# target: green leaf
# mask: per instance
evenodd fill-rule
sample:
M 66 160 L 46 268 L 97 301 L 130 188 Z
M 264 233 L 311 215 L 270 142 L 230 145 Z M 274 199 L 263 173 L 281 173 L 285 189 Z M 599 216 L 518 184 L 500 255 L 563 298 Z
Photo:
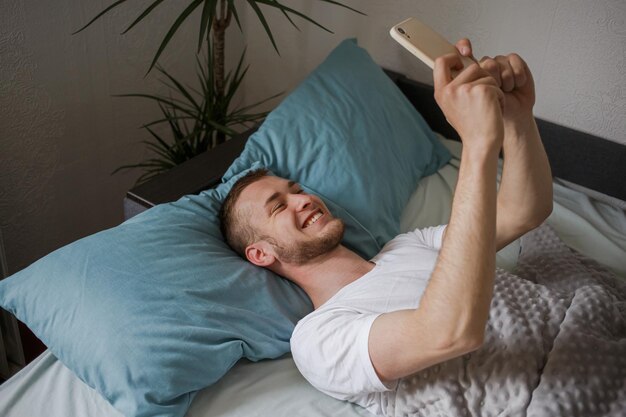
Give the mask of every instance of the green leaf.
M 97 15 L 85 25 L 79 29 L 72 33 L 72 35 L 73 35 L 80 32 L 89 26 L 98 19 L 105 14 L 114 8 L 128 0 L 119 0 L 114 3 L 105 9 Z
M 257 107 L 267 102 L 284 94 L 284 92 L 281 92 L 274 95 L 247 106 L 241 108 L 236 110 L 231 113 L 236 115 L 247 111 L 255 107 Z
M 218 123 L 213 121 L 209 121 L 209 124 L 215 128 L 229 135 L 236 135 L 237 133 L 236 131 Z
M 255 0 L 247 0 L 247 1 L 253 9 L 257 15 L 265 30 L 272 44 L 278 55 L 280 54 L 269 26 L 262 12 L 256 3 L 258 2 L 263 3 L 263 1 Z
M 326 31 L 330 33 L 334 33 L 331 30 L 325 27 L 311 18 L 291 8 L 281 4 L 276 1 L 266 0 L 255 0 L 256 2 L 267 5 L 271 7 L 278 8 L 284 13 L 289 12 L 298 16 L 304 19 Z M 252 0 L 247 0 L 250 1 Z
M 160 156 L 165 159 L 170 159 L 172 155 L 169 151 L 168 153 L 169 148 L 168 147 L 164 149 L 162 148 L 158 145 L 152 142 L 146 140 L 141 142 L 142 143 L 146 145 L 148 149 L 152 150 L 152 151 Z
M 321 1 L 326 2 L 332 4 L 342 7 L 362 15 L 364 16 L 366 16 L 368 15 L 358 10 L 348 6 L 342 3 L 332 0 L 318 0 Z
M 150 159 L 141 163 L 133 164 L 129 164 L 121 166 L 113 171 L 112 174 L 113 174 L 121 170 L 134 168 L 147 167 L 153 167 L 157 169 L 150 169 L 149 172 L 161 172 L 171 168 L 176 165 L 163 161 L 154 159 Z
M 146 9 L 144 11 L 141 15 L 137 17 L 133 23 L 126 29 L 122 32 L 122 35 L 126 33 L 150 13 L 151 13 L 153 9 L 157 7 L 163 0 L 156 0 Z
M 231 10 L 232 15 L 234 16 L 237 24 L 241 32 L 242 32 L 242 28 L 238 15 L 235 4 L 234 5 L 234 0 L 228 0 L 228 9 Z
M 155 120 L 151 122 L 145 124 L 140 127 L 144 128 L 151 127 L 155 125 L 164 123 L 165 122 L 171 118 L 181 120 L 183 121 L 188 120 L 196 120 L 196 117 L 186 116 L 182 116 L 170 117 L 172 116 L 164 118 Z
M 190 111 L 179 105 L 175 103 L 181 101 L 179 100 L 166 98 L 158 96 L 147 94 L 133 93 L 135 94 L 127 94 L 113 95 L 116 97 L 127 97 L 146 98 L 165 104 L 177 109 L 182 112 L 192 117 L 194 116 L 194 112 Z
M 151 129 L 148 127 L 146 127 L 146 131 L 147 129 L 151 135 L 157 140 L 157 143 L 161 145 L 164 149 L 168 149 L 169 150 L 171 148 L 169 144 L 168 144 L 158 135 Z
M 204 5 L 201 18 L 199 38 L 198 45 L 198 53 L 200 52 L 204 39 L 205 33 L 210 33 L 213 21 L 216 14 L 217 0 L 204 0 Z
M 244 58 L 246 52 L 246 48 L 244 48 L 234 73 L 230 70 L 225 80 L 225 89 L 228 93 L 224 96 L 229 103 L 232 98 L 241 84 L 246 73 L 247 73 L 249 66 L 246 66 L 242 73 L 241 68 L 243 64 Z M 234 78 L 230 81 L 231 74 Z
M 199 109 L 200 107 L 193 97 L 188 92 L 183 85 L 162 68 L 158 67 L 158 70 L 163 74 L 171 81 L 173 82 L 179 92 L 183 94 L 189 101 L 191 103 L 192 103 L 194 108 Z
M 162 42 L 154 58 L 146 75 L 147 75 L 154 66 L 165 48 L 173 36 L 177 31 L 181 25 L 185 20 L 204 0 L 194 0 L 179 16 L 169 30 Z
M 300 29 L 291 18 L 285 10 L 281 9 L 281 11 L 283 14 L 292 25 L 299 31 L 301 31 Z

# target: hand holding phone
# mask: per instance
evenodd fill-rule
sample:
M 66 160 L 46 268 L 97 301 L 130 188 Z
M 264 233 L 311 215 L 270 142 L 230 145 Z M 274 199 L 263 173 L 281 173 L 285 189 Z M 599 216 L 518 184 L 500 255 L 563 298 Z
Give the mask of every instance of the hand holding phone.
M 456 47 L 449 42 L 442 36 L 424 23 L 415 18 L 410 18 L 393 26 L 390 31 L 391 37 L 404 47 L 432 69 L 434 69 L 435 60 L 440 56 L 450 53 L 456 53 L 460 56 L 465 68 L 475 62 L 472 58 L 460 55 Z

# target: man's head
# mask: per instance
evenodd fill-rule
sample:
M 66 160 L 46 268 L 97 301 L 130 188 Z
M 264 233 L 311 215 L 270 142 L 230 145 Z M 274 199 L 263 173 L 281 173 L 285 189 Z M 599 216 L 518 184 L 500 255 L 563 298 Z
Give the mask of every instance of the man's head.
M 258 266 L 272 267 L 276 262 L 295 265 L 301 265 L 337 247 L 343 237 L 344 225 L 340 219 L 334 218 L 321 199 L 313 195 L 304 193 L 297 183 L 278 177 L 269 175 L 267 170 L 258 170 L 250 173 L 240 179 L 233 187 L 224 202 L 220 211 L 220 224 L 223 235 L 230 246 L 243 257 Z

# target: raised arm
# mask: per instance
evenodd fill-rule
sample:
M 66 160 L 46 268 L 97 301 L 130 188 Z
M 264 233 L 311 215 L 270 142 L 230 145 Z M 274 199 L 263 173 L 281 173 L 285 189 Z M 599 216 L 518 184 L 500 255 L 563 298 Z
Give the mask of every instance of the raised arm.
M 496 179 L 498 155 L 502 145 L 504 130 L 502 118 L 503 93 L 490 75 L 476 64 L 464 69 L 455 79 L 451 79 L 451 70 L 462 68 L 460 58 L 453 53 L 436 61 L 434 74 L 435 96 L 446 117 L 459 134 L 464 146 L 456 191 L 454 196 L 451 216 L 441 250 L 429 283 L 417 309 L 399 311 L 383 314 L 374 321 L 370 332 L 368 345 L 371 360 L 378 375 L 385 382 L 412 374 L 427 367 L 474 350 L 482 344 L 492 296 L 495 271 L 496 201 Z
M 535 89 L 533 76 L 525 61 L 518 55 L 513 53 L 505 56 L 499 55 L 493 58 L 483 57 L 480 61 L 481 67 L 491 74 L 504 93 L 504 107 L 503 111 L 504 133 L 503 149 L 504 163 L 497 200 L 497 222 L 496 245 L 498 250 L 532 229 L 540 225 L 552 212 L 553 191 L 551 170 L 532 111 L 535 101 Z M 461 39 L 456 46 L 462 54 L 472 57 L 472 48 L 469 39 Z

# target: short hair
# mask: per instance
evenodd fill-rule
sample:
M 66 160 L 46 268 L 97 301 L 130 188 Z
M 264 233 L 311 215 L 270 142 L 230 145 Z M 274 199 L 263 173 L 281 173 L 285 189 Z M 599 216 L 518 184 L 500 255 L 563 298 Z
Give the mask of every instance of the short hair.
M 221 206 L 219 214 L 220 225 L 220 229 L 224 238 L 229 246 L 236 252 L 245 259 L 245 250 L 247 246 L 258 240 L 258 235 L 251 225 L 247 217 L 241 214 L 240 211 L 235 209 L 236 204 L 241 194 L 246 187 L 255 182 L 268 175 L 269 170 L 262 168 L 247 173 L 235 183 Z

